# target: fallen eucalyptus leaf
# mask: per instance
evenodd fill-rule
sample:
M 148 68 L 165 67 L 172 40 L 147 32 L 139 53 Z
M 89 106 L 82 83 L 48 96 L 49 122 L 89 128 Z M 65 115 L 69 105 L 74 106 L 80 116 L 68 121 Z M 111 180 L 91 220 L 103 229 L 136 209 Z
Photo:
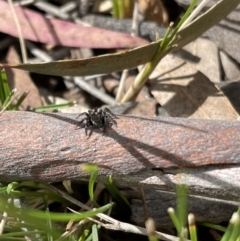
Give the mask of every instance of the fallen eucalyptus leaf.
M 127 34 L 115 32 L 108 30 L 77 24 L 71 22 L 59 20 L 54 18 L 47 18 L 37 12 L 16 6 L 15 9 L 24 39 L 26 39 L 38 42 L 73 47 L 104 48 L 131 48 L 149 43 L 146 40 L 136 37 L 131 36 Z M 7 2 L 0 0 L 0 10 L 1 20 L 0 31 L 15 37 L 19 37 L 16 25 L 13 19 L 11 10 L 9 5 Z
M 98 74 L 109 73 L 126 69 L 130 69 L 147 62 L 152 58 L 157 50 L 158 46 L 158 42 L 156 42 L 151 44 L 131 50 L 127 50 L 120 53 L 103 55 L 86 59 L 53 61 L 48 63 L 20 64 L 0 64 L 0 67 L 9 68 L 16 68 L 42 74 L 62 76 L 82 76 Z

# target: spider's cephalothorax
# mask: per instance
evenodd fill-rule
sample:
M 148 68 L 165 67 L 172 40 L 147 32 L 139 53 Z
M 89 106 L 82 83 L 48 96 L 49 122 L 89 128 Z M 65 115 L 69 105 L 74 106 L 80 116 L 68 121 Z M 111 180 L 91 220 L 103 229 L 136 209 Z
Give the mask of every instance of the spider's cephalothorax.
M 90 110 L 87 112 L 82 113 L 76 117 L 78 118 L 79 116 L 86 115 L 86 117 L 82 119 L 79 123 L 80 126 L 84 121 L 85 123 L 85 125 L 84 125 L 86 136 L 87 134 L 87 129 L 91 128 L 94 129 L 103 129 L 103 134 L 108 126 L 114 124 L 116 125 L 116 121 L 114 119 L 118 118 L 107 108 L 103 108 L 105 109 L 98 109 Z

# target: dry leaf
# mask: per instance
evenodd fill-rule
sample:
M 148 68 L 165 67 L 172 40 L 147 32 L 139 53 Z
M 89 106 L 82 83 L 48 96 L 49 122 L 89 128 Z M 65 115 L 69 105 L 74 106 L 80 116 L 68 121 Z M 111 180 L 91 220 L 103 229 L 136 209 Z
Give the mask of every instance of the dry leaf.
M 17 90 L 16 96 L 21 94 L 25 92 L 29 92 L 28 96 L 26 98 L 23 102 L 20 109 L 25 110 L 28 106 L 33 107 L 42 106 L 43 103 L 42 103 L 40 95 L 38 90 L 27 72 L 16 69 L 6 69 L 8 78 L 8 80 L 10 83 L 11 89 L 16 88 Z M 7 62 L 15 62 L 20 63 L 20 60 L 18 55 L 15 49 L 14 48 L 10 48 L 7 55 Z
M 38 42 L 73 47 L 104 48 L 131 48 L 149 43 L 146 40 L 136 37 L 131 36 L 127 34 L 115 32 L 94 27 L 86 26 L 52 18 L 47 18 L 36 12 L 19 7 L 15 7 L 15 9 L 24 39 L 26 39 Z M 0 31 L 15 37 L 18 37 L 18 33 L 16 25 L 13 19 L 11 10 L 7 2 L 0 0 L 0 10 L 1 20 Z
M 151 60 L 156 52 L 158 47 L 159 42 L 155 42 L 148 45 L 144 46 L 134 49 L 120 52 L 122 53 L 109 54 L 98 56 L 87 59 L 67 60 L 55 61 L 44 63 L 38 63 L 16 64 L 0 64 L 1 67 L 6 68 L 17 68 L 28 71 L 43 74 L 61 76 L 83 76 L 97 74 L 106 73 L 110 73 L 122 70 L 127 68 L 128 69 L 141 65 Z
M 189 61 L 193 65 L 207 77 L 213 82 L 220 82 L 221 78 L 220 67 L 219 55 L 218 51 L 219 51 L 215 43 L 210 40 L 203 38 L 198 38 L 198 39 L 185 46 L 182 52 L 180 49 L 180 56 L 184 58 L 187 54 L 190 57 L 185 60 Z M 193 58 L 198 59 L 198 61 L 193 62 L 189 53 L 191 54 Z
M 151 92 L 158 101 L 171 116 L 176 117 L 186 117 L 206 119 L 237 120 L 238 119 L 238 115 L 222 92 L 205 76 L 190 64 L 172 55 L 168 55 L 160 62 L 151 76 Z

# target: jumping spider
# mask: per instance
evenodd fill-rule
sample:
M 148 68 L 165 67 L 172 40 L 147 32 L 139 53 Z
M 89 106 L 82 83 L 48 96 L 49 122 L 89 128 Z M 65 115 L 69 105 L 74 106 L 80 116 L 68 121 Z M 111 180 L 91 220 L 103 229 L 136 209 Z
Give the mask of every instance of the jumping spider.
M 76 118 L 78 118 L 83 115 L 86 115 L 86 117 L 82 119 L 79 123 L 80 126 L 84 121 L 85 123 L 85 125 L 84 126 L 86 135 L 87 135 L 87 131 L 89 128 L 96 129 L 103 129 L 103 135 L 107 127 L 113 124 L 117 125 L 116 124 L 116 122 L 117 121 L 113 120 L 117 118 L 109 109 L 105 107 L 104 109 L 100 109 L 88 110 L 88 112 L 84 112 L 78 115 Z

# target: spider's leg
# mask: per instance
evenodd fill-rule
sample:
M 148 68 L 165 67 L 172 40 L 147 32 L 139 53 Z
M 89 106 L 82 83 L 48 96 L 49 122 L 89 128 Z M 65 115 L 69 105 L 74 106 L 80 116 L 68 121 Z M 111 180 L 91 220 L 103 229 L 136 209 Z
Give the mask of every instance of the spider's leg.
M 87 118 L 82 119 L 79 123 L 78 121 L 78 124 L 77 127 L 78 125 L 77 129 L 79 129 L 80 128 L 82 123 L 85 121 L 86 121 Z
M 107 113 L 110 118 L 117 118 L 117 116 L 113 113 L 112 113 L 106 106 L 103 110 Z
M 110 123 L 115 125 L 116 127 L 117 125 L 117 121 L 115 119 L 111 119 L 111 122 Z
M 114 120 L 118 118 L 116 116 L 112 116 L 108 113 L 107 112 L 106 119 L 106 123 L 110 125 L 115 124 L 113 125 L 117 126 L 117 122 L 118 121 Z
M 80 121 L 79 122 L 78 124 L 80 125 L 87 119 L 85 118 Z
M 90 119 L 90 115 L 88 119 L 87 117 L 86 120 L 85 127 L 84 125 L 86 136 L 87 134 L 87 130 L 91 128 L 91 130 L 89 136 L 90 137 L 93 131 L 93 127 L 94 129 L 93 124 Z
M 87 134 L 88 124 L 86 123 L 84 127 L 85 131 L 86 136 Z
M 102 133 L 102 137 L 105 133 L 106 129 L 106 125 L 104 125 L 102 129 L 103 129 Z
M 93 131 L 93 125 L 89 119 L 88 119 L 85 125 L 85 134 L 89 137 L 92 135 Z M 89 135 L 87 134 L 87 130 L 90 129 Z
M 107 116 L 104 112 L 103 117 L 103 134 L 105 132 L 108 124 L 109 124 L 108 115 Z
M 78 119 L 80 116 L 84 115 L 87 115 L 87 113 L 85 112 L 81 113 L 74 119 Z
M 84 126 L 85 130 L 85 134 L 87 135 L 87 131 L 89 127 L 91 124 L 88 118 L 84 119 L 86 120 L 86 122 Z
M 93 128 L 92 127 L 89 134 L 89 138 L 91 136 L 93 132 Z

